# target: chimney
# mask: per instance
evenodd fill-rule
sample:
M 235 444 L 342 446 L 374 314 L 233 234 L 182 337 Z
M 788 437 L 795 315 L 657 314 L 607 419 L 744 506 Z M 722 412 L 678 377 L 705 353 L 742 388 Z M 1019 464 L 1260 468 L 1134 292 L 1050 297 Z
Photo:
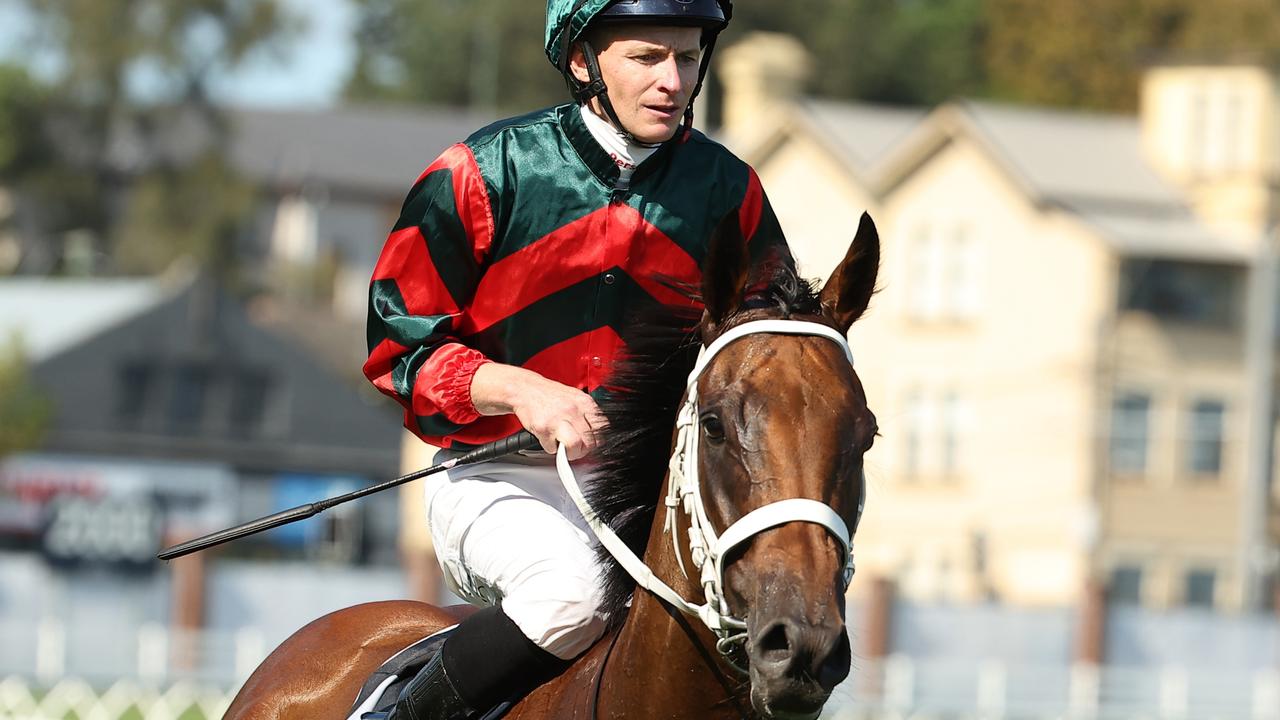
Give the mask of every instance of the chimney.
M 724 50 L 719 60 L 719 75 L 724 89 L 723 132 L 732 147 L 746 147 L 760 140 L 773 129 L 802 93 L 810 75 L 813 62 L 808 52 L 799 41 L 786 34 L 755 32 L 747 35 L 739 42 Z
M 1258 237 L 1279 218 L 1274 207 L 1272 180 L 1280 173 L 1280 77 L 1265 63 L 1225 62 L 1168 63 L 1147 68 L 1142 81 L 1140 120 L 1144 150 L 1150 163 L 1189 193 L 1193 205 L 1205 223 L 1224 232 Z

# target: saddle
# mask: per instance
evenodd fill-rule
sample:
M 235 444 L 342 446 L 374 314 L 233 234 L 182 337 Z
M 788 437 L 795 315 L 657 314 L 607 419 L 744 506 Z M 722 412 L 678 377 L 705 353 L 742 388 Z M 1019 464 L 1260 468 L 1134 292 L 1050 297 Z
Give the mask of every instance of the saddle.
M 404 688 L 409 682 L 441 649 L 445 640 L 457 626 L 455 625 L 439 631 L 405 648 L 384 662 L 363 685 L 348 716 L 348 720 L 386 720 Z M 500 720 L 512 708 L 512 703 L 504 703 L 479 716 L 476 720 Z

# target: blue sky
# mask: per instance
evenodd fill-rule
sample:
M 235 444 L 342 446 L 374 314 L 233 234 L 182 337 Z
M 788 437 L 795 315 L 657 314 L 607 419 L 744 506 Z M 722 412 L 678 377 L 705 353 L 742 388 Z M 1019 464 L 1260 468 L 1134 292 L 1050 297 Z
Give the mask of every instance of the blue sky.
M 292 11 L 303 18 L 306 24 L 305 30 L 281 58 L 263 56 L 250 59 L 237 73 L 215 80 L 214 89 L 218 96 L 233 104 L 262 107 L 324 106 L 335 101 L 355 57 L 353 34 L 355 19 L 353 10 L 347 0 L 282 0 Z M 10 3 L 0 0 L 0 59 L 30 63 L 37 71 L 49 69 L 48 58 L 41 58 L 22 47 L 19 41 L 30 22 Z

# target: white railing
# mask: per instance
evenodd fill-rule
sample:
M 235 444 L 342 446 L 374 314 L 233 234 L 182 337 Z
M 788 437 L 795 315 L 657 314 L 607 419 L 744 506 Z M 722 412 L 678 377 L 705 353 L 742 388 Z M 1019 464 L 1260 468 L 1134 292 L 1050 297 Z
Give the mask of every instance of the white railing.
M 221 686 L 229 686 L 244 681 L 270 650 L 266 636 L 256 628 L 243 628 L 234 632 L 183 631 L 151 623 L 114 636 L 108 628 L 96 630 L 104 638 L 90 649 L 76 650 L 77 638 L 70 638 L 63 623 L 47 619 L 27 628 L 14 623 L 0 626 L 0 674 L 30 675 L 34 679 L 51 686 L 66 677 L 82 677 L 94 682 L 130 677 L 156 686 L 181 681 L 194 681 Z
M 164 688 L 127 680 L 117 682 L 105 688 L 96 688 L 81 680 L 67 679 L 48 687 L 17 676 L 0 680 L 0 720 L 62 720 L 71 714 L 83 720 L 216 720 L 222 717 L 234 696 L 226 690 L 181 681 Z
M 837 688 L 822 720 L 963 718 L 1049 720 L 1280 720 L 1280 668 L 1244 673 L 1215 669 L 1192 670 L 1179 667 L 1159 669 L 1079 665 L 1072 667 L 1010 665 L 993 661 L 973 663 L 931 661 L 895 656 L 881 662 L 863 662 L 845 683 Z
M 929 659 L 902 655 L 879 661 L 855 660 L 854 672 L 835 692 L 822 720 L 928 720 L 932 718 L 978 718 L 996 720 L 1280 720 L 1280 667 L 1245 671 L 1226 668 L 1075 666 Z M 269 652 L 269 640 L 258 630 L 246 629 L 233 633 L 179 633 L 160 626 L 146 626 L 123 642 L 94 646 L 95 650 L 110 649 L 109 658 L 82 658 L 74 639 L 58 623 L 47 622 L 23 628 L 14 624 L 0 630 L 0 720 L 60 720 L 73 714 L 82 720 L 208 720 L 221 717 L 234 691 Z

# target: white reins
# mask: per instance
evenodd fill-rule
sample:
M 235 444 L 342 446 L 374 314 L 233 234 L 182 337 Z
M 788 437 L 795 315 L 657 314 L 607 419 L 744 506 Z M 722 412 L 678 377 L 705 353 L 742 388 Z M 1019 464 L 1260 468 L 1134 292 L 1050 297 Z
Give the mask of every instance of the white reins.
M 707 603 L 700 605 L 687 601 L 654 574 L 596 514 L 583 495 L 562 445 L 557 452 L 557 470 L 564 486 L 603 545 L 639 585 L 688 615 L 696 616 L 719 638 L 718 649 L 727 656 L 733 644 L 745 638 L 746 621 L 729 615 L 724 592 L 724 560 L 732 549 L 765 530 L 792 522 L 805 522 L 823 526 L 841 544 L 844 562 L 844 581 L 847 586 L 854 568 L 851 534 L 844 520 L 826 503 L 800 497 L 773 502 L 751 511 L 718 535 L 708 518 L 700 490 L 698 467 L 698 429 L 697 382 L 713 358 L 730 343 L 745 336 L 759 333 L 822 336 L 840 345 L 851 365 L 854 359 L 846 339 L 837 331 L 818 323 L 788 320 L 760 320 L 742 324 L 725 333 L 701 350 L 687 383 L 686 398 L 677 417 L 677 435 L 669 470 L 666 529 L 670 533 L 682 571 L 688 577 L 679 547 L 677 507 L 690 516 L 689 543 L 692 561 L 698 570 Z M 859 498 L 858 517 L 862 513 L 863 501 Z

